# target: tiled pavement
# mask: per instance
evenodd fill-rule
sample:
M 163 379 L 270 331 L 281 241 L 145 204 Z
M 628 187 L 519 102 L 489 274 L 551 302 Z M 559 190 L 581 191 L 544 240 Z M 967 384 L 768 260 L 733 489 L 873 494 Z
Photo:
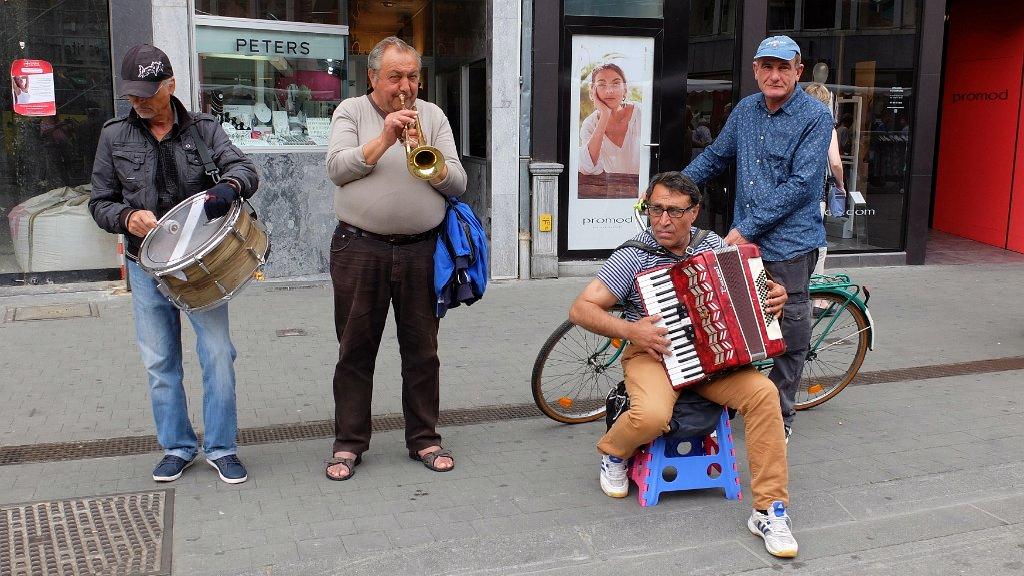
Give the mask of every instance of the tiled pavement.
M 396 574 L 505 573 L 594 574 L 632 572 L 705 574 L 770 573 L 795 569 L 811 574 L 998 574 L 1019 572 L 1024 558 L 1024 451 L 1024 395 L 1020 371 L 853 387 L 828 404 L 800 414 L 789 452 L 792 508 L 802 552 L 796 561 L 773 560 L 743 525 L 750 506 L 744 454 L 739 453 L 746 500 L 726 502 L 717 490 L 666 495 L 657 507 L 640 509 L 633 492 L 626 500 L 610 500 L 599 492 L 594 448 L 602 425 L 562 426 L 540 418 L 451 427 L 441 430 L 459 460 L 456 471 L 436 475 L 406 457 L 400 431 L 379 433 L 352 481 L 331 483 L 322 476 L 329 439 L 248 446 L 240 451 L 252 478 L 238 487 L 222 484 L 206 464 L 194 466 L 175 484 L 173 562 L 174 574 Z M 100 318 L 0 324 L 0 446 L 153 433 L 142 376 L 132 338 L 127 297 L 96 293 L 0 297 L 2 307 L 85 300 L 99 303 Z M 859 269 L 853 275 L 872 287 L 871 309 L 879 328 L 878 349 L 869 354 L 865 371 L 1024 355 L 1024 331 L 1007 289 L 1024 281 L 1024 270 L 1006 264 Z M 243 427 L 324 419 L 331 416 L 329 381 L 335 351 L 328 290 L 318 287 L 281 290 L 267 284 L 250 290 L 231 307 L 238 361 L 240 423 Z M 533 356 L 585 279 L 497 283 L 477 306 L 452 311 L 442 327 L 443 408 L 530 402 L 528 383 Z M 153 489 L 149 475 L 157 454 L 0 467 L 0 503 Z M 374 414 L 399 411 L 397 353 L 393 340 L 386 339 L 379 363 Z M 200 405 L 193 354 L 187 368 L 193 407 Z M 276 329 L 303 327 L 309 336 L 276 338 Z M 742 449 L 742 420 L 734 425 Z

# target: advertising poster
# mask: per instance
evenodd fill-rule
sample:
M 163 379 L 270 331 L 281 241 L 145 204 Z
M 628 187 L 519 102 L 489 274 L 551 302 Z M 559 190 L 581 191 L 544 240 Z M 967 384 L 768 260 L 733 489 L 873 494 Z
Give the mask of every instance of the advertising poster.
M 13 62 L 10 69 L 14 110 L 17 114 L 28 116 L 54 116 L 56 112 L 53 70 L 51 64 L 42 60 L 21 59 Z
M 633 206 L 649 181 L 651 124 L 654 38 L 577 35 L 572 40 L 571 89 L 568 225 L 568 250 L 612 249 L 636 233 Z

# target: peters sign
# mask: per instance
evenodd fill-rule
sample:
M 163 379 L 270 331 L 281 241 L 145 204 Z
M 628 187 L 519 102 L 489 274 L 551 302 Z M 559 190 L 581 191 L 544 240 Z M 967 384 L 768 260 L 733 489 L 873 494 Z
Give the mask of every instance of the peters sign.
M 302 58 L 344 60 L 345 54 L 345 35 L 276 30 L 198 25 L 196 31 L 196 48 L 199 53 L 214 56 L 237 55 L 270 58 Z

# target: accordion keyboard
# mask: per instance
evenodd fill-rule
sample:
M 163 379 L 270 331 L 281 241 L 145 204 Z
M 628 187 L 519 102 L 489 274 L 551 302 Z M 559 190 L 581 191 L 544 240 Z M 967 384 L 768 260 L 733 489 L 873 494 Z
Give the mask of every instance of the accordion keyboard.
M 667 337 L 670 341 L 671 355 L 662 358 L 672 386 L 678 388 L 703 379 L 705 375 L 696 351 L 692 323 L 685 308 L 679 300 L 669 274 L 668 266 L 637 275 L 636 284 L 647 314 L 651 316 L 660 314 L 661 318 L 654 325 L 668 329 Z

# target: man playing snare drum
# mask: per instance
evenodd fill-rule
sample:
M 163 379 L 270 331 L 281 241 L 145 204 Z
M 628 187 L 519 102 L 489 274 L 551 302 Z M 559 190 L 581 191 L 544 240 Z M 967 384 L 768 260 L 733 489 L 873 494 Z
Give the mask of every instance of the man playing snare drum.
M 126 116 L 108 121 L 102 129 L 93 168 L 89 208 L 100 227 L 112 233 L 124 234 L 137 340 L 147 373 L 158 440 L 165 454 L 152 473 L 154 481 L 165 482 L 176 480 L 198 455 L 197 436 L 189 420 L 184 389 L 181 344 L 181 319 L 179 310 L 159 292 L 157 280 L 143 272 L 136 261 L 143 238 L 157 226 L 158 219 L 185 199 L 206 189 L 205 214 L 210 220 L 226 215 L 235 199 L 252 197 L 259 184 L 254 164 L 232 145 L 219 123 L 212 116 L 189 112 L 174 95 L 175 83 L 170 62 L 164 51 L 149 45 L 138 45 L 129 50 L 122 63 L 119 94 L 128 99 L 134 109 Z M 227 304 L 208 311 L 186 313 L 197 335 L 197 349 L 203 372 L 204 457 L 224 482 L 234 484 L 246 481 L 248 472 L 236 456 L 237 421 L 233 362 L 236 354 L 230 339 Z M 222 176 L 218 184 L 206 175 L 198 147 L 205 145 Z
M 644 197 L 645 210 L 650 220 L 650 227 L 633 238 L 650 248 L 650 252 L 629 246 L 615 251 L 572 305 L 569 320 L 593 333 L 629 341 L 621 359 L 630 405 L 596 445 L 601 457 L 600 486 L 608 496 L 622 498 L 628 494 L 627 462 L 638 449 L 670 430 L 669 422 L 680 391 L 673 389 L 661 358 L 670 353 L 667 329 L 656 325 L 660 315 L 642 317 L 642 301 L 633 281 L 637 272 L 675 262 L 684 255 L 697 229 L 692 226 L 700 210 L 701 193 L 693 182 L 678 172 L 666 172 L 654 176 Z M 791 533 L 788 507 L 788 471 L 786 445 L 777 389 L 769 379 L 749 366 L 718 375 L 687 388 L 708 400 L 737 410 L 743 416 L 754 508 L 747 522 L 748 530 L 764 539 L 767 551 L 778 557 L 796 557 L 799 548 Z M 768 281 L 767 312 L 778 315 L 788 298 L 784 286 Z M 695 237 L 693 249 L 698 252 L 724 247 L 723 239 L 711 232 L 702 241 Z M 626 302 L 626 319 L 606 313 L 618 302 Z

